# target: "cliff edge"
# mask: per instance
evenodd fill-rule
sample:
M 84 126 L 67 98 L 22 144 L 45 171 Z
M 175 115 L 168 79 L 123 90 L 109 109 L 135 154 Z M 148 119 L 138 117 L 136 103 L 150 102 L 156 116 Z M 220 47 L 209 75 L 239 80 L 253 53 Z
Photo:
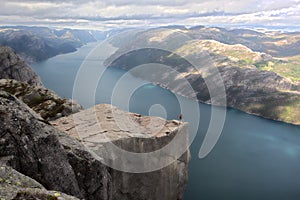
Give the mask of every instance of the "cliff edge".
M 188 124 L 177 120 L 169 121 L 156 117 L 142 116 L 138 114 L 125 112 L 111 105 L 102 104 L 94 107 L 51 122 L 53 126 L 80 140 L 86 147 L 94 152 L 108 164 L 113 167 L 109 169 L 112 180 L 112 189 L 114 193 L 112 199 L 133 200 L 152 200 L 163 199 L 168 200 L 179 199 L 183 199 L 184 190 L 188 177 L 188 164 L 190 159 L 189 150 L 185 148 L 189 147 Z M 137 161 L 126 155 L 113 150 L 110 146 L 111 142 L 118 147 L 129 152 L 140 153 L 144 153 L 153 152 L 161 149 L 170 143 L 176 136 L 180 137 L 180 143 L 176 145 L 177 150 L 182 148 L 183 155 L 176 159 L 171 154 L 161 153 L 160 156 L 153 159 L 150 156 L 144 159 Z M 156 162 L 163 162 L 171 160 L 170 164 L 163 168 L 146 173 L 131 173 L 119 171 L 120 168 L 132 171 L 134 167 L 138 172 L 141 168 L 148 169 L 157 164 Z M 126 165 L 130 165 L 136 161 L 136 163 L 129 170 Z
M 135 200 L 168 199 L 172 200 L 183 199 L 183 193 L 188 173 L 189 151 L 170 165 L 157 171 L 146 173 L 127 173 L 113 169 L 103 164 L 98 150 L 105 153 L 105 148 L 94 148 L 95 146 L 89 145 L 89 151 L 79 140 L 69 136 L 64 131 L 72 133 L 72 119 L 76 114 L 52 122 L 59 130 L 55 128 L 45 121 L 24 103 L 14 96 L 6 92 L 0 91 L 0 133 L 1 137 L 0 146 L 0 162 L 2 166 L 9 166 L 26 176 L 38 182 L 38 186 L 42 190 L 31 195 L 55 195 L 55 193 L 48 192 L 44 188 L 65 193 L 81 199 L 97 200 L 126 199 Z M 187 124 L 182 124 L 177 121 L 166 122 L 161 119 L 140 116 L 132 113 L 127 113 L 107 105 L 99 105 L 95 108 L 99 114 L 101 124 L 107 128 L 100 130 L 89 121 L 91 110 L 81 111 L 77 115 L 82 117 L 78 127 L 85 127 L 87 139 L 100 143 L 105 147 L 107 141 L 101 140 L 101 133 L 107 131 L 114 142 L 129 150 L 137 149 L 138 152 L 146 152 L 158 148 L 167 143 L 177 134 L 181 134 L 188 140 Z M 140 123 L 145 124 L 151 119 L 157 122 L 163 122 L 164 126 L 158 134 L 144 133 L 144 137 L 139 137 L 142 133 L 114 127 L 110 113 L 113 110 L 120 114 L 115 116 L 125 117 L 124 115 L 141 118 Z M 0 194 L 9 194 L 8 189 L 15 187 L 8 182 L 9 187 L 0 187 Z M 116 156 L 111 162 L 116 162 L 120 160 Z M 40 196 L 29 196 L 37 200 Z M 0 173 L 2 180 L 6 178 Z M 163 155 L 158 161 L 164 160 Z

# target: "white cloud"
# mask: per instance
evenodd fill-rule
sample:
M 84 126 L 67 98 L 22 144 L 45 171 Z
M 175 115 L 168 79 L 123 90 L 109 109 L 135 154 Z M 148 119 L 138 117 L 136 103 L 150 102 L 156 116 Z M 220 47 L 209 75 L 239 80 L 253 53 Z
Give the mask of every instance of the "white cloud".
M 247 24 L 275 24 L 296 25 L 300 15 L 299 0 L 200 0 L 104 0 L 99 1 L 95 0 L 68 0 L 64 1 L 56 0 L 49 1 L 41 0 L 16 0 L 6 1 L 0 0 L 0 22 L 2 25 L 13 24 L 33 24 L 65 26 L 65 25 L 78 27 L 91 26 L 106 28 L 108 27 L 133 26 L 147 26 L 177 24 L 189 25 L 210 24 L 226 25 Z

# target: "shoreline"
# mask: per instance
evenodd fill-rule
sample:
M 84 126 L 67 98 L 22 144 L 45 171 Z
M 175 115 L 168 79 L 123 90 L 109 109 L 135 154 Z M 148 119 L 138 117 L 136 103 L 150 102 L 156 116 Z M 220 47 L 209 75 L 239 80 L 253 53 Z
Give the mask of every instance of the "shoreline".
M 293 125 L 299 127 L 300 125 L 300 123 L 293 123 L 282 120 L 277 119 L 273 119 L 273 118 L 262 115 L 258 113 L 249 112 L 232 106 L 226 106 L 214 105 L 210 103 L 204 102 L 198 99 L 195 99 L 185 95 L 176 93 L 176 92 L 166 86 L 162 84 L 151 82 L 150 83 L 154 85 L 162 88 L 172 92 L 173 93 L 181 96 L 190 100 L 196 101 L 203 104 L 212 106 L 221 107 L 228 109 L 233 109 L 246 114 L 262 118 L 268 120 L 275 121 L 273 122 L 278 122 L 290 125 Z M 135 76 L 137 78 L 141 78 L 136 76 Z M 147 81 L 146 79 L 145 81 Z

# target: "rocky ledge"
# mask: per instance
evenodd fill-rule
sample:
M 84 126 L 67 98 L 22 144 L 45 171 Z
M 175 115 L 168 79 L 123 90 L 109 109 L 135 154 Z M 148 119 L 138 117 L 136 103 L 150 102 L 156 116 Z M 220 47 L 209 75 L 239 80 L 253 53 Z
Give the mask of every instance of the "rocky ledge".
M 104 132 L 115 143 L 125 149 L 140 152 L 146 152 L 160 148 L 171 141 L 175 135 L 181 135 L 185 138 L 184 143 L 188 142 L 187 124 L 176 121 L 167 122 L 161 119 L 150 117 L 144 117 L 139 115 L 118 110 L 117 108 L 106 105 L 99 105 L 92 109 L 81 112 L 52 122 L 59 130 L 55 128 L 45 121 L 25 104 L 11 94 L 4 92 L 0 92 L 0 161 L 2 166 L 9 166 L 23 175 L 20 179 L 16 178 L 7 181 L 6 173 L 1 173 L 0 185 L 4 181 L 10 186 L 0 187 L 0 194 L 10 194 L 11 189 L 18 186 L 22 187 L 23 181 L 28 181 L 29 176 L 32 183 L 26 186 L 30 192 L 15 192 L 16 196 L 21 195 L 20 199 L 41 199 L 47 195 L 56 199 L 60 199 L 56 193 L 43 189 L 58 191 L 59 194 L 65 193 L 81 199 L 98 200 L 123 199 L 127 200 L 183 199 L 183 192 L 187 180 L 189 156 L 188 150 L 178 159 L 163 169 L 147 173 L 127 173 L 110 168 L 102 163 L 101 154 L 105 149 L 105 145 L 109 142 L 102 137 Z M 96 114 L 101 122 L 94 125 L 91 114 Z M 73 118 L 81 131 L 76 133 L 72 123 Z M 163 155 L 158 158 L 158 163 L 169 157 L 169 155 Z M 141 124 L 141 131 L 135 131 L 135 123 Z M 114 154 L 111 161 L 116 162 L 122 160 Z M 80 136 L 83 141 L 76 139 L 83 130 L 84 134 Z M 129 127 L 126 119 L 134 120 Z M 113 121 L 122 122 L 118 127 Z M 40 191 L 35 192 L 30 188 L 36 188 Z M 88 144 L 89 150 L 81 143 Z M 61 196 L 65 199 L 73 199 L 66 196 Z M 101 125 L 102 129 L 97 129 L 97 125 Z M 144 166 L 149 163 L 140 163 Z M 156 132 L 153 132 L 152 124 Z M 64 132 L 68 132 L 73 138 Z
M 25 103 L 37 113 L 45 120 L 52 120 L 78 112 L 82 109 L 81 105 L 69 99 L 59 97 L 56 93 L 50 90 L 43 87 L 38 87 L 30 85 L 26 83 L 10 79 L 0 79 L 0 90 L 6 91 L 15 96 Z
M 188 143 L 188 128 L 187 124 L 176 120 L 169 121 L 156 117 L 142 116 L 138 114 L 125 112 L 111 105 L 105 105 L 103 104 L 51 122 L 53 126 L 61 130 L 78 139 L 107 163 L 115 168 L 121 168 L 127 171 L 134 169 L 124 167 L 135 161 L 118 151 L 116 152 L 110 147 L 111 141 L 118 147 L 130 152 L 139 153 L 144 153 L 156 151 L 162 148 L 171 142 L 177 134 L 180 136 L 179 143 L 176 148 L 178 149 L 183 148 L 183 155 L 176 160 L 169 154 L 162 154 L 153 161 L 163 162 L 166 160 L 172 160 L 168 166 L 162 169 L 147 173 L 127 173 L 112 169 L 109 170 L 112 177 L 113 187 L 114 192 L 113 199 L 131 200 L 134 199 L 183 199 L 184 190 L 188 177 L 189 150 L 187 149 Z M 150 156 L 147 159 L 138 161 L 135 166 L 137 171 L 144 167 L 148 170 L 157 163 L 153 163 Z
M 16 96 L 30 107 L 36 112 L 41 115 L 42 118 L 46 120 L 51 120 L 77 112 L 82 109 L 80 105 L 76 103 L 71 100 L 59 97 L 56 93 L 44 87 L 38 75 L 9 47 L 0 47 L 0 89 Z

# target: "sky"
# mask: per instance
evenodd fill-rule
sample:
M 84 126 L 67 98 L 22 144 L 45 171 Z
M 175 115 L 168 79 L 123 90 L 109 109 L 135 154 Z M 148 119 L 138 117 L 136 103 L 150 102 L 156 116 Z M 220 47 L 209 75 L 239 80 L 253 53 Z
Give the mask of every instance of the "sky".
M 230 27 L 231 26 L 290 26 L 299 27 L 300 17 L 300 0 L 64 0 L 0 0 L 0 25 L 22 25 L 39 26 L 62 27 L 80 28 L 104 30 L 108 29 L 124 27 L 143 27 L 177 25 L 194 26 L 198 25 Z

